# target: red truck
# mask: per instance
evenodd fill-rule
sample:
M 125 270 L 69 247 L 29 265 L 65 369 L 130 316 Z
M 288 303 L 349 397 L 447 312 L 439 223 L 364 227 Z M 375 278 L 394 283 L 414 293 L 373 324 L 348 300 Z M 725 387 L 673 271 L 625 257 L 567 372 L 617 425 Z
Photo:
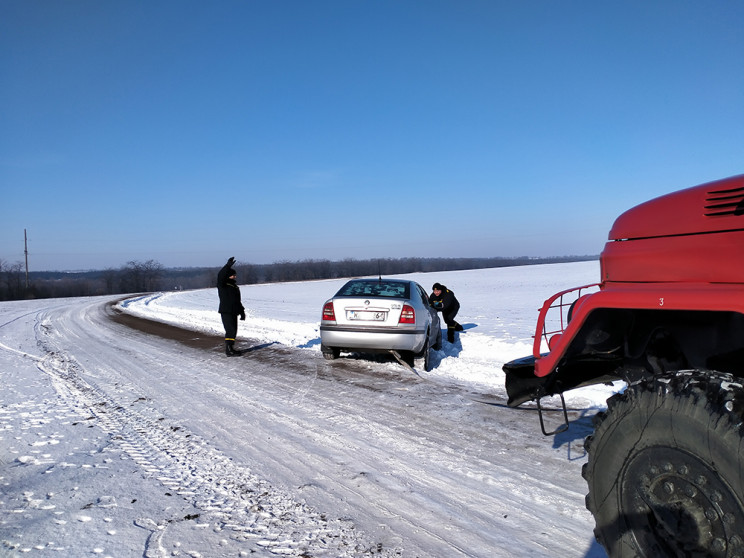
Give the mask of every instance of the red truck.
M 585 441 L 589 459 L 581 471 L 588 484 L 587 507 L 596 519 L 595 536 L 611 557 L 654 557 L 667 556 L 744 557 L 744 283 L 744 174 L 664 195 L 629 210 L 616 219 L 600 257 L 600 282 L 559 293 L 547 300 L 539 311 L 532 355 L 503 365 L 510 407 L 542 399 L 582 386 L 621 380 L 628 386 L 608 400 L 607 411 L 596 414 L 593 434 Z M 564 401 L 562 410 L 569 426 Z

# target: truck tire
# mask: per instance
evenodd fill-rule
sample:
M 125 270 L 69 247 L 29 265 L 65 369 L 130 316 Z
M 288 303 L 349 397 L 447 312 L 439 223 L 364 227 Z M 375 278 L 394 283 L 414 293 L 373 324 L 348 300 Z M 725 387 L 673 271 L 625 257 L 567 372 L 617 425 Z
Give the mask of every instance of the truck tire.
M 744 412 L 744 388 L 740 380 L 728 374 L 705 371 L 686 371 L 661 375 L 632 384 L 624 392 L 609 399 L 607 412 L 598 414 L 595 419 L 595 433 L 585 441 L 589 458 L 581 473 L 590 487 L 585 504 L 596 520 L 595 536 L 612 558 L 673 556 L 727 558 L 744 555 L 744 428 L 741 423 Z

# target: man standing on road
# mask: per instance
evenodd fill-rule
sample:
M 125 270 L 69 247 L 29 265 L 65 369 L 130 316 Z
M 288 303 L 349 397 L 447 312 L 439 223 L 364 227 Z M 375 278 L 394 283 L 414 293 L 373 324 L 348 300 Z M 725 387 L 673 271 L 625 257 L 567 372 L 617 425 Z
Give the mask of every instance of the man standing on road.
M 448 289 L 443 285 L 436 283 L 432 287 L 433 291 L 429 298 L 429 302 L 431 306 L 441 312 L 444 320 L 447 325 L 447 338 L 450 343 L 455 343 L 455 331 L 462 331 L 463 327 L 454 319 L 458 312 L 460 307 L 459 303 L 453 292 Z
M 234 345 L 237 333 L 238 325 L 238 315 L 241 320 L 245 320 L 245 310 L 241 302 L 241 293 L 236 281 L 236 272 L 233 267 L 235 263 L 235 258 L 231 257 L 218 273 L 217 284 L 218 294 L 220 303 L 218 312 L 221 314 L 223 324 L 225 331 L 226 356 L 235 356 L 243 353 L 234 349 Z

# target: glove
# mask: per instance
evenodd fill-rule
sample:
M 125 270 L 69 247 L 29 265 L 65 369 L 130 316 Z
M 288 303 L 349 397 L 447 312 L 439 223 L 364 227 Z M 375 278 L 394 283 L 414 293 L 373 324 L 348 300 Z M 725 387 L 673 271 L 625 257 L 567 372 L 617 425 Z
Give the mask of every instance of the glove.
M 246 317 L 244 312 L 243 311 L 240 315 L 240 320 L 244 321 Z
M 227 260 L 227 265 L 231 267 L 235 264 L 235 260 L 236 261 L 234 257 L 230 257 L 228 261 Z

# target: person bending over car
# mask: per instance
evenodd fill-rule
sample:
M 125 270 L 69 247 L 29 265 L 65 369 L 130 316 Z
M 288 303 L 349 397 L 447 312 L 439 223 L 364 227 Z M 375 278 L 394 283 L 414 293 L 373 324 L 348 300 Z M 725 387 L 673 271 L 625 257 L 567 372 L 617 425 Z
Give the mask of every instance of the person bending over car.
M 227 356 L 234 356 L 242 354 L 240 351 L 236 351 L 234 347 L 238 326 L 238 315 L 241 320 L 245 320 L 245 310 L 241 301 L 241 293 L 236 281 L 236 272 L 233 266 L 235 263 L 235 258 L 231 257 L 218 273 L 217 284 L 218 294 L 220 303 L 218 312 L 221 314 L 223 324 L 225 331 L 225 347 Z
M 459 310 L 460 305 L 454 293 L 439 283 L 435 283 L 432 288 L 433 292 L 429 297 L 429 302 L 431 306 L 441 312 L 444 320 L 447 325 L 447 338 L 450 343 L 454 343 L 455 339 L 455 331 L 462 331 L 463 327 L 454 319 Z

